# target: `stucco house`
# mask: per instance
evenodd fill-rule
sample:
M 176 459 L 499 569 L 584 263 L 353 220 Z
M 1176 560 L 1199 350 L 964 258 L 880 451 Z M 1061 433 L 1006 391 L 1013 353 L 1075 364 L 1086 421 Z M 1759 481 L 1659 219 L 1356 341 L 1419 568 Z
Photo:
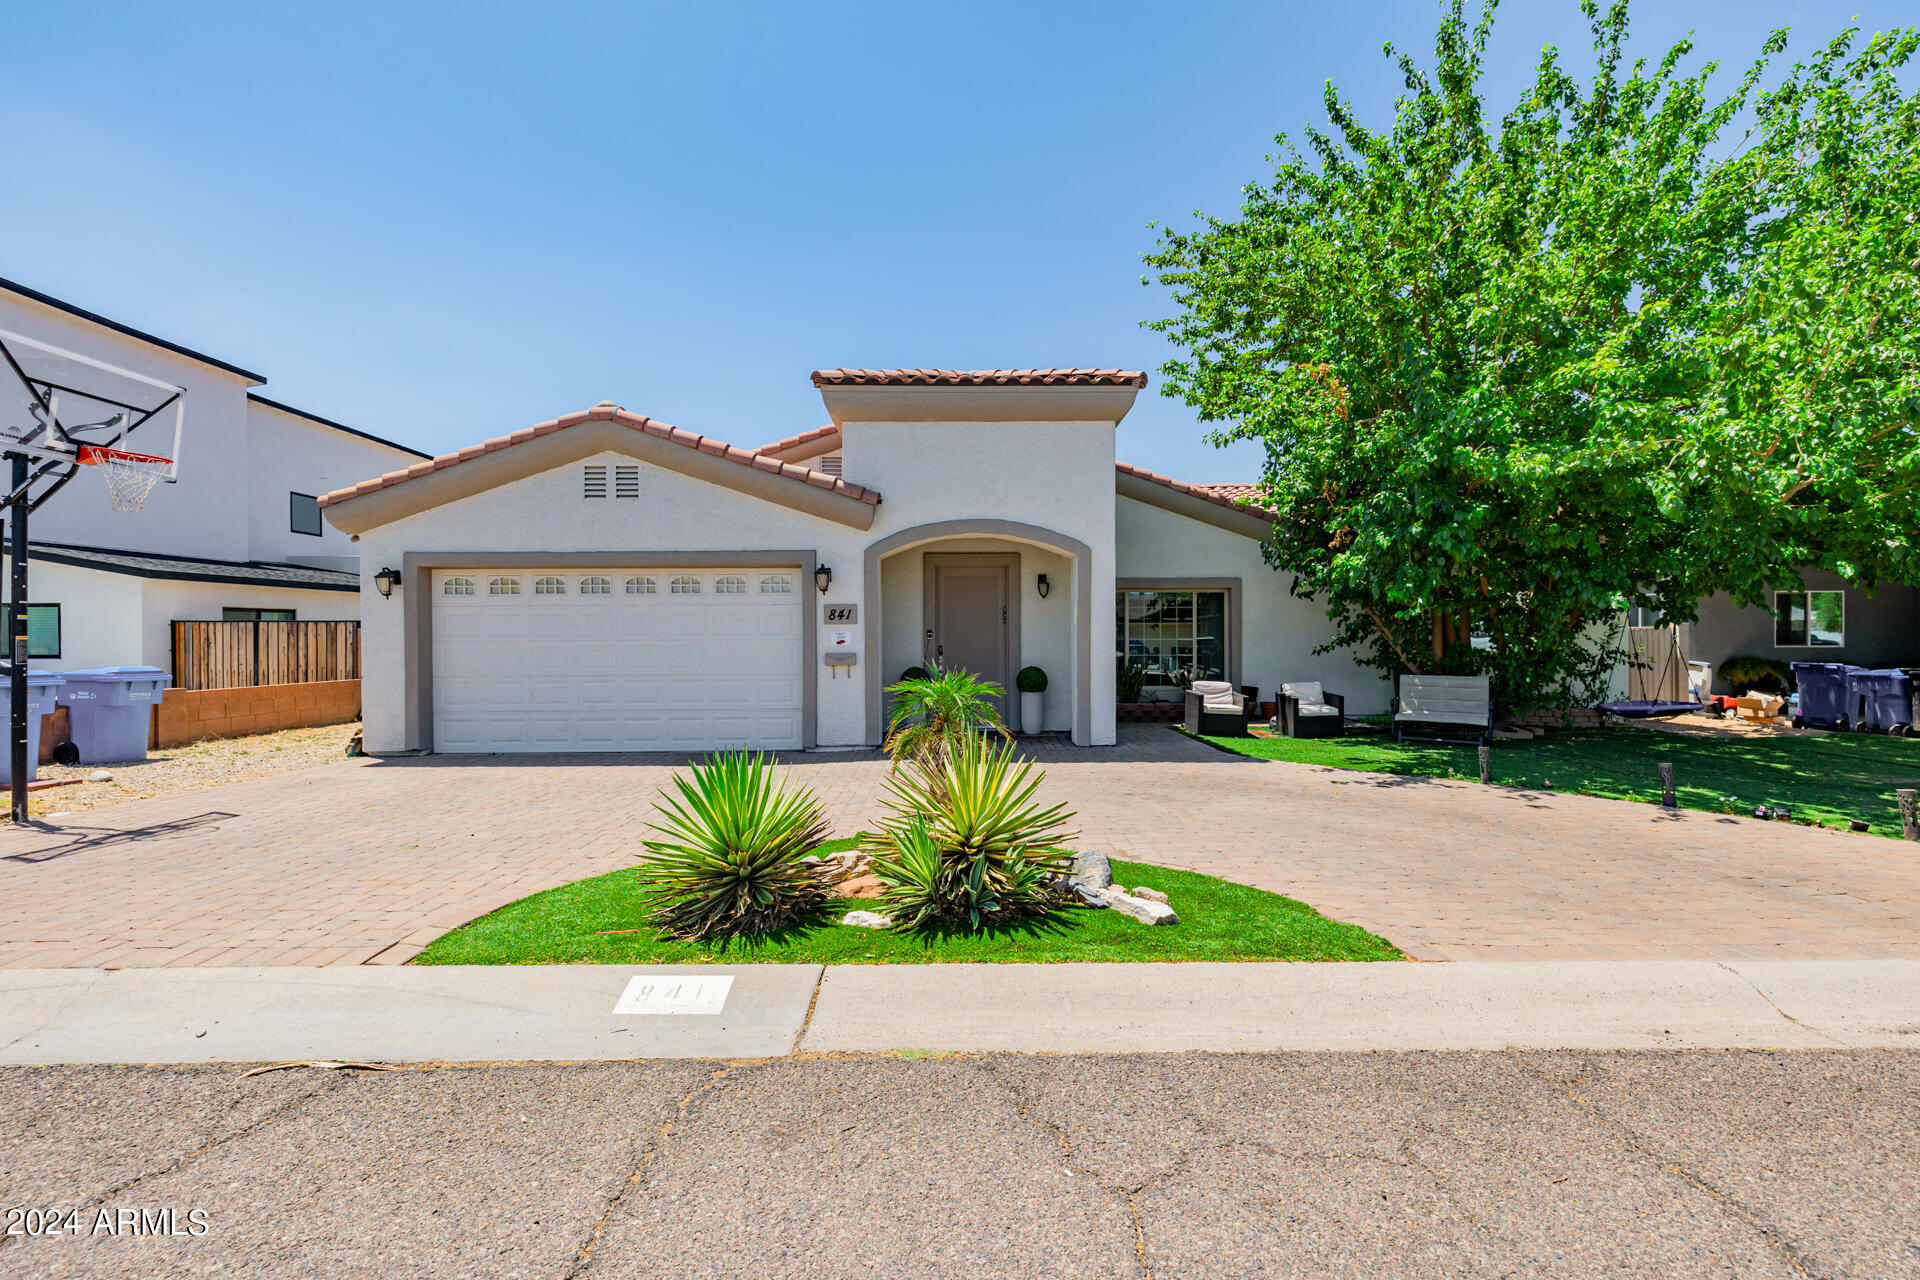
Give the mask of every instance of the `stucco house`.
M 178 481 L 157 487 L 140 513 L 113 511 L 99 477 L 81 474 L 30 518 L 30 598 L 35 604 L 33 665 L 56 670 L 142 663 L 171 670 L 173 620 L 353 621 L 360 609 L 357 553 L 349 537 L 323 524 L 317 495 L 366 474 L 419 460 L 424 453 L 259 395 L 262 375 L 15 283 L 0 279 L 0 329 L 185 388 L 186 410 Z M 128 448 L 160 449 L 137 432 Z M 20 393 L 18 384 L 8 379 L 0 393 Z
M 831 423 L 757 448 L 736 447 L 605 403 L 324 495 L 325 518 L 357 541 L 361 572 L 365 742 L 369 750 L 447 752 L 693 750 L 729 745 L 803 749 L 875 745 L 882 736 L 885 685 L 934 658 L 1011 685 L 1018 669 L 1038 665 L 1048 676 L 1043 725 L 1018 725 L 1018 699 L 1007 698 L 1008 723 L 1096 746 L 1116 742 L 1116 671 L 1121 660 L 1146 666 L 1169 693 L 1175 671 L 1257 686 L 1267 700 L 1281 681 L 1323 681 L 1356 715 L 1386 710 L 1391 686 L 1341 655 L 1313 653 L 1328 631 L 1320 606 L 1291 597 L 1288 580 L 1263 563 L 1259 544 L 1270 519 L 1231 487 L 1186 484 L 1117 461 L 1114 432 L 1147 379 L 1138 371 L 1081 369 L 957 371 L 829 369 L 811 375 Z

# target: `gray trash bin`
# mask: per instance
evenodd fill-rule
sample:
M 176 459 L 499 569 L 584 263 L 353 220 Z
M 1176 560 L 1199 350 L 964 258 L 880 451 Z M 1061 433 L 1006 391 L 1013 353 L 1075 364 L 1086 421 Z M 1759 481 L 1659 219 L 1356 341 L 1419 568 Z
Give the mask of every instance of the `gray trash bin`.
M 1855 728 L 1887 733 L 1908 733 L 1913 725 L 1911 677 L 1901 669 L 1856 669 L 1847 674 L 1847 694 L 1849 706 L 1858 708 Z
M 107 764 L 144 760 L 150 740 L 152 706 L 161 702 L 172 675 L 150 665 L 64 671 L 65 683 L 58 693 L 58 702 L 69 708 L 71 734 L 82 764 Z
M 32 782 L 36 778 L 42 727 L 42 717 L 52 713 L 56 706 L 56 695 L 64 681 L 60 673 L 29 669 L 27 673 L 28 705 L 27 726 L 28 736 L 27 780 Z M 10 733 L 0 733 L 0 785 L 12 785 L 11 765 Z M 0 706 L 10 706 L 11 678 L 0 674 Z M 0 711 L 0 724 L 6 724 L 6 714 Z

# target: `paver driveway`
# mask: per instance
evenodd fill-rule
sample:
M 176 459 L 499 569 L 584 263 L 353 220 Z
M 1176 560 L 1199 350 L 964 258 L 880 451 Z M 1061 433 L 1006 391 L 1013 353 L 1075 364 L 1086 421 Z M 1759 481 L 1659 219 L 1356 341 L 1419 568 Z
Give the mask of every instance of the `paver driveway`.
M 1421 959 L 1866 957 L 1920 955 L 1920 845 L 1602 800 L 1263 762 L 1225 754 L 1159 727 L 1125 726 L 1120 747 L 1095 751 L 1044 744 L 1049 793 L 1078 810 L 1083 846 L 1194 869 L 1284 892 L 1381 933 Z M 402 963 L 444 930 L 541 888 L 630 864 L 655 792 L 680 760 L 646 755 L 367 760 L 89 812 L 37 828 L 0 831 L 0 963 L 7 966 Z M 837 831 L 849 834 L 874 815 L 884 762 L 862 751 L 796 757 L 795 774 L 820 791 Z

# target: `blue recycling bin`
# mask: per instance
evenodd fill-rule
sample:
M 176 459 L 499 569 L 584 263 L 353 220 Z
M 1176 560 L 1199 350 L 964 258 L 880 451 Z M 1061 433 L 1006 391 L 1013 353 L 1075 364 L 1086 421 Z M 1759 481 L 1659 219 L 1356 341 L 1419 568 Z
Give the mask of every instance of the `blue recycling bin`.
M 1853 728 L 1888 733 L 1906 733 L 1912 729 L 1912 684 L 1907 672 L 1897 669 L 1852 668 L 1847 675 L 1847 701 Z
M 1851 723 L 1847 691 L 1847 674 L 1852 668 L 1842 663 L 1797 662 L 1790 664 L 1800 694 L 1800 716 L 1803 723 L 1811 726 L 1838 729 L 1845 729 Z
M 171 682 L 171 674 L 147 665 L 66 671 L 64 685 L 58 690 L 58 703 L 69 708 L 71 734 L 82 764 L 105 764 L 144 760 L 150 736 L 152 707 L 161 702 Z
M 34 781 L 37 772 L 43 717 L 52 713 L 56 705 L 56 695 L 64 681 L 60 673 L 29 669 L 26 676 L 28 695 L 27 731 L 28 735 L 27 780 Z M 0 785 L 12 785 L 11 767 L 10 734 L 0 734 Z M 11 692 L 11 678 L 0 674 L 0 706 L 10 706 Z M 0 713 L 0 725 L 5 723 L 4 713 Z

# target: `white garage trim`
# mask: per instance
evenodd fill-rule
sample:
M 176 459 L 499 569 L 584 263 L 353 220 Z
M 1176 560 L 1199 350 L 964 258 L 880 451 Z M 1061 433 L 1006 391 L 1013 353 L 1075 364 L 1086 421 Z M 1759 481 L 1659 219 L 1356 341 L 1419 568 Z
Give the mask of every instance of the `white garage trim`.
M 388 605 L 403 609 L 405 680 L 412 693 L 405 709 L 405 740 L 410 748 L 433 750 L 433 571 L 469 568 L 539 569 L 646 568 L 794 568 L 802 611 L 801 712 L 802 749 L 811 749 L 817 742 L 817 702 L 818 626 L 807 596 L 818 557 L 814 550 L 766 551 L 668 552 L 642 550 L 615 552 L 409 552 L 403 557 L 401 601 L 371 601 L 369 607 Z

